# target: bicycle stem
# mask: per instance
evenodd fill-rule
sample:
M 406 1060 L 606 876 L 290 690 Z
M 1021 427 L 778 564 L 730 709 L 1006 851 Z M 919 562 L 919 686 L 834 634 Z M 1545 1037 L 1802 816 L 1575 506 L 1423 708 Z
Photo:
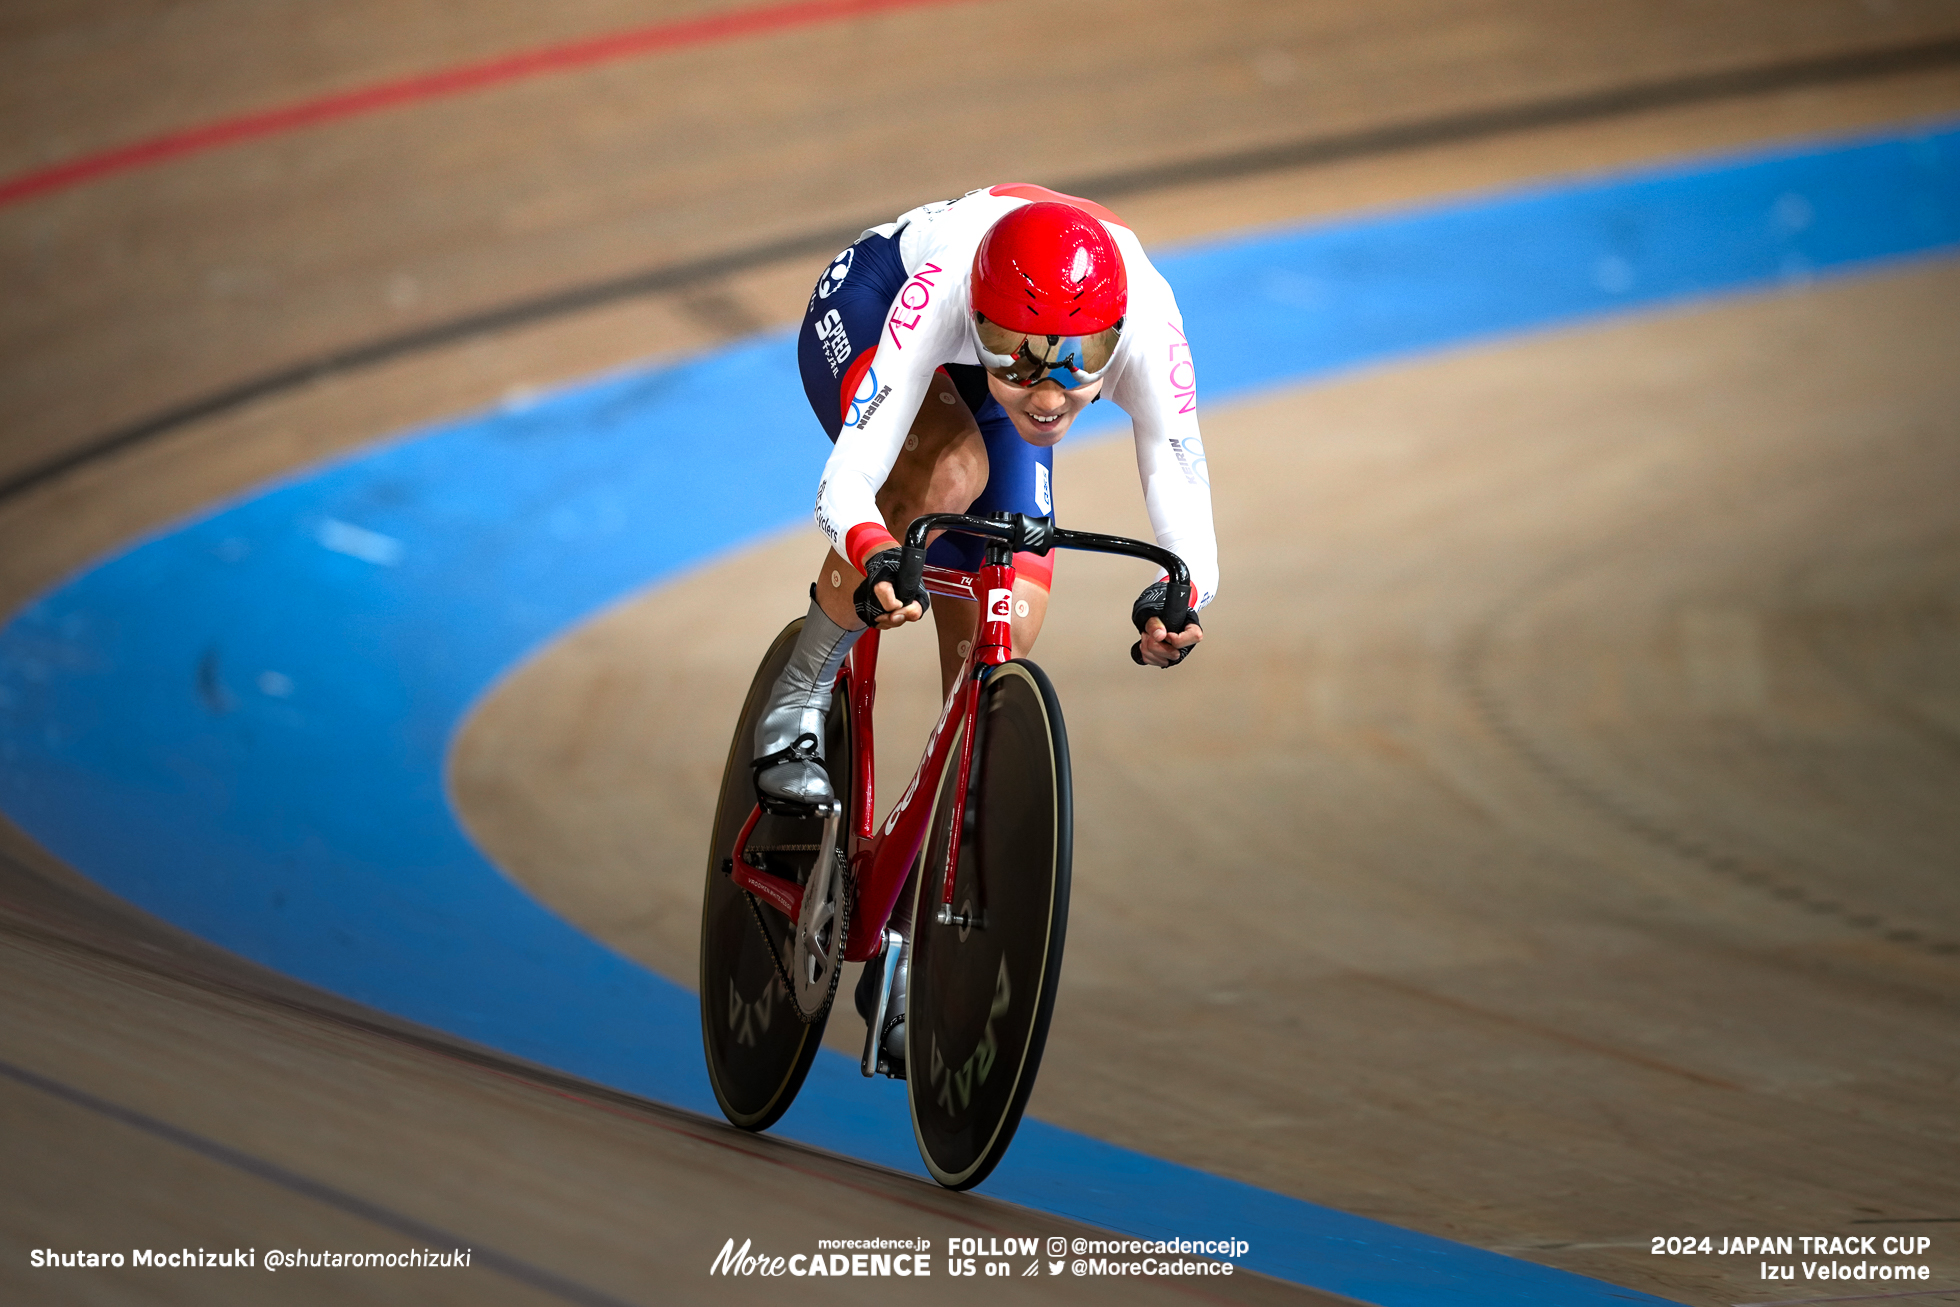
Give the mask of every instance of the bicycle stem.
M 1191 579 L 1187 565 L 1174 551 L 1140 541 L 1098 533 L 1060 529 L 1048 518 L 1036 518 L 1017 513 L 1005 513 L 989 517 L 960 514 L 928 514 L 915 519 L 907 530 L 895 592 L 903 603 L 919 594 L 929 533 L 950 530 L 1003 542 L 1011 551 L 1045 555 L 1056 547 L 1134 557 L 1153 562 L 1164 569 L 1168 583 L 1164 623 L 1167 631 L 1183 631 L 1190 619 Z

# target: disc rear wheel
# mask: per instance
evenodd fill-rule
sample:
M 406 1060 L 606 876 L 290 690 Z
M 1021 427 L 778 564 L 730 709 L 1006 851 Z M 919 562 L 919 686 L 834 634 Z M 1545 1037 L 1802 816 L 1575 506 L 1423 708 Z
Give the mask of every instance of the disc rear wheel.
M 836 983 L 834 966 L 809 967 L 809 948 L 798 950 L 799 925 L 736 885 L 730 877 L 735 841 L 756 804 L 751 771 L 754 731 L 770 688 L 787 661 L 803 622 L 799 617 L 778 635 L 758 668 L 739 717 L 725 767 L 710 846 L 703 905 L 700 963 L 702 1031 L 709 1079 L 724 1114 L 736 1126 L 760 1132 L 776 1122 L 790 1106 L 817 1053 Z M 818 867 L 824 824 L 820 819 L 762 815 L 748 842 L 771 874 L 816 887 L 805 923 L 825 959 L 847 926 L 850 895 L 848 875 L 840 866 Z M 851 830 L 848 719 L 841 693 L 830 716 L 825 749 L 835 791 L 848 804 L 840 822 L 839 841 Z M 801 963 L 806 982 L 793 988 L 784 975 Z
M 956 766 L 949 763 L 936 799 L 915 899 L 906 1036 L 907 1082 L 915 1136 L 930 1174 L 947 1188 L 968 1189 L 986 1178 L 1010 1145 L 1032 1089 L 1048 1031 L 1063 952 L 1069 895 L 1072 824 L 1067 742 L 1058 702 L 1045 675 L 1031 663 L 1017 660 L 994 669 L 983 685 L 951 903 L 942 906 L 943 871 L 951 828 Z

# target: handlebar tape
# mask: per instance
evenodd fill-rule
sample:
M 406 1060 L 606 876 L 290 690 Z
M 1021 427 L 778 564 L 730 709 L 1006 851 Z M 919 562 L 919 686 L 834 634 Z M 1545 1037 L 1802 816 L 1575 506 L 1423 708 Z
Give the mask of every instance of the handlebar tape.
M 1191 588 L 1188 583 L 1171 583 L 1167 585 L 1163 619 L 1167 632 L 1182 632 L 1193 618 L 1190 606 Z
M 922 548 L 905 547 L 902 552 L 897 579 L 894 584 L 894 593 L 901 605 L 917 600 L 929 607 L 929 598 L 921 587 L 926 551 Z

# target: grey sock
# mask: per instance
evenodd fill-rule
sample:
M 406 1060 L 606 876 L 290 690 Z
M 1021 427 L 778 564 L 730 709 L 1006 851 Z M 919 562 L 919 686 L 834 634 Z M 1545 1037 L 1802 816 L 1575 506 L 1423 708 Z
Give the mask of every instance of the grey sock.
M 816 737 L 818 756 L 822 756 L 825 727 L 835 680 L 846 656 L 867 627 L 848 631 L 830 619 L 813 598 L 792 653 L 777 681 L 756 730 L 753 756 L 762 757 L 786 748 L 807 732 Z

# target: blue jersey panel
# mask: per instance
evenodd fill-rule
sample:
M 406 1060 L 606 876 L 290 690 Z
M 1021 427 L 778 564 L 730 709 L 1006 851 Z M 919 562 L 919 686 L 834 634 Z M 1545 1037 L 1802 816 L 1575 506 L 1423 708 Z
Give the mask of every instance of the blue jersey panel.
M 892 303 L 907 278 L 896 238 L 874 233 L 860 239 L 830 262 L 813 291 L 797 343 L 799 369 L 807 399 L 831 441 L 836 441 L 854 396 L 848 392 L 853 384 L 866 385 L 862 356 L 876 348 Z M 978 366 L 950 364 L 945 369 L 977 422 L 984 439 L 990 466 L 988 482 L 968 511 L 975 513 L 1019 512 L 1034 516 L 1052 516 L 1052 450 L 1023 441 L 999 404 L 987 391 L 985 374 Z M 934 564 L 971 571 L 981 566 L 983 545 L 970 537 L 942 536 L 928 552 Z
M 836 441 L 851 397 L 844 389 L 846 383 L 861 378 L 865 369 L 852 367 L 867 351 L 875 350 L 892 302 L 907 278 L 895 238 L 870 233 L 839 254 L 826 269 L 814 289 L 798 339 L 798 363 L 806 396 L 830 439 Z

